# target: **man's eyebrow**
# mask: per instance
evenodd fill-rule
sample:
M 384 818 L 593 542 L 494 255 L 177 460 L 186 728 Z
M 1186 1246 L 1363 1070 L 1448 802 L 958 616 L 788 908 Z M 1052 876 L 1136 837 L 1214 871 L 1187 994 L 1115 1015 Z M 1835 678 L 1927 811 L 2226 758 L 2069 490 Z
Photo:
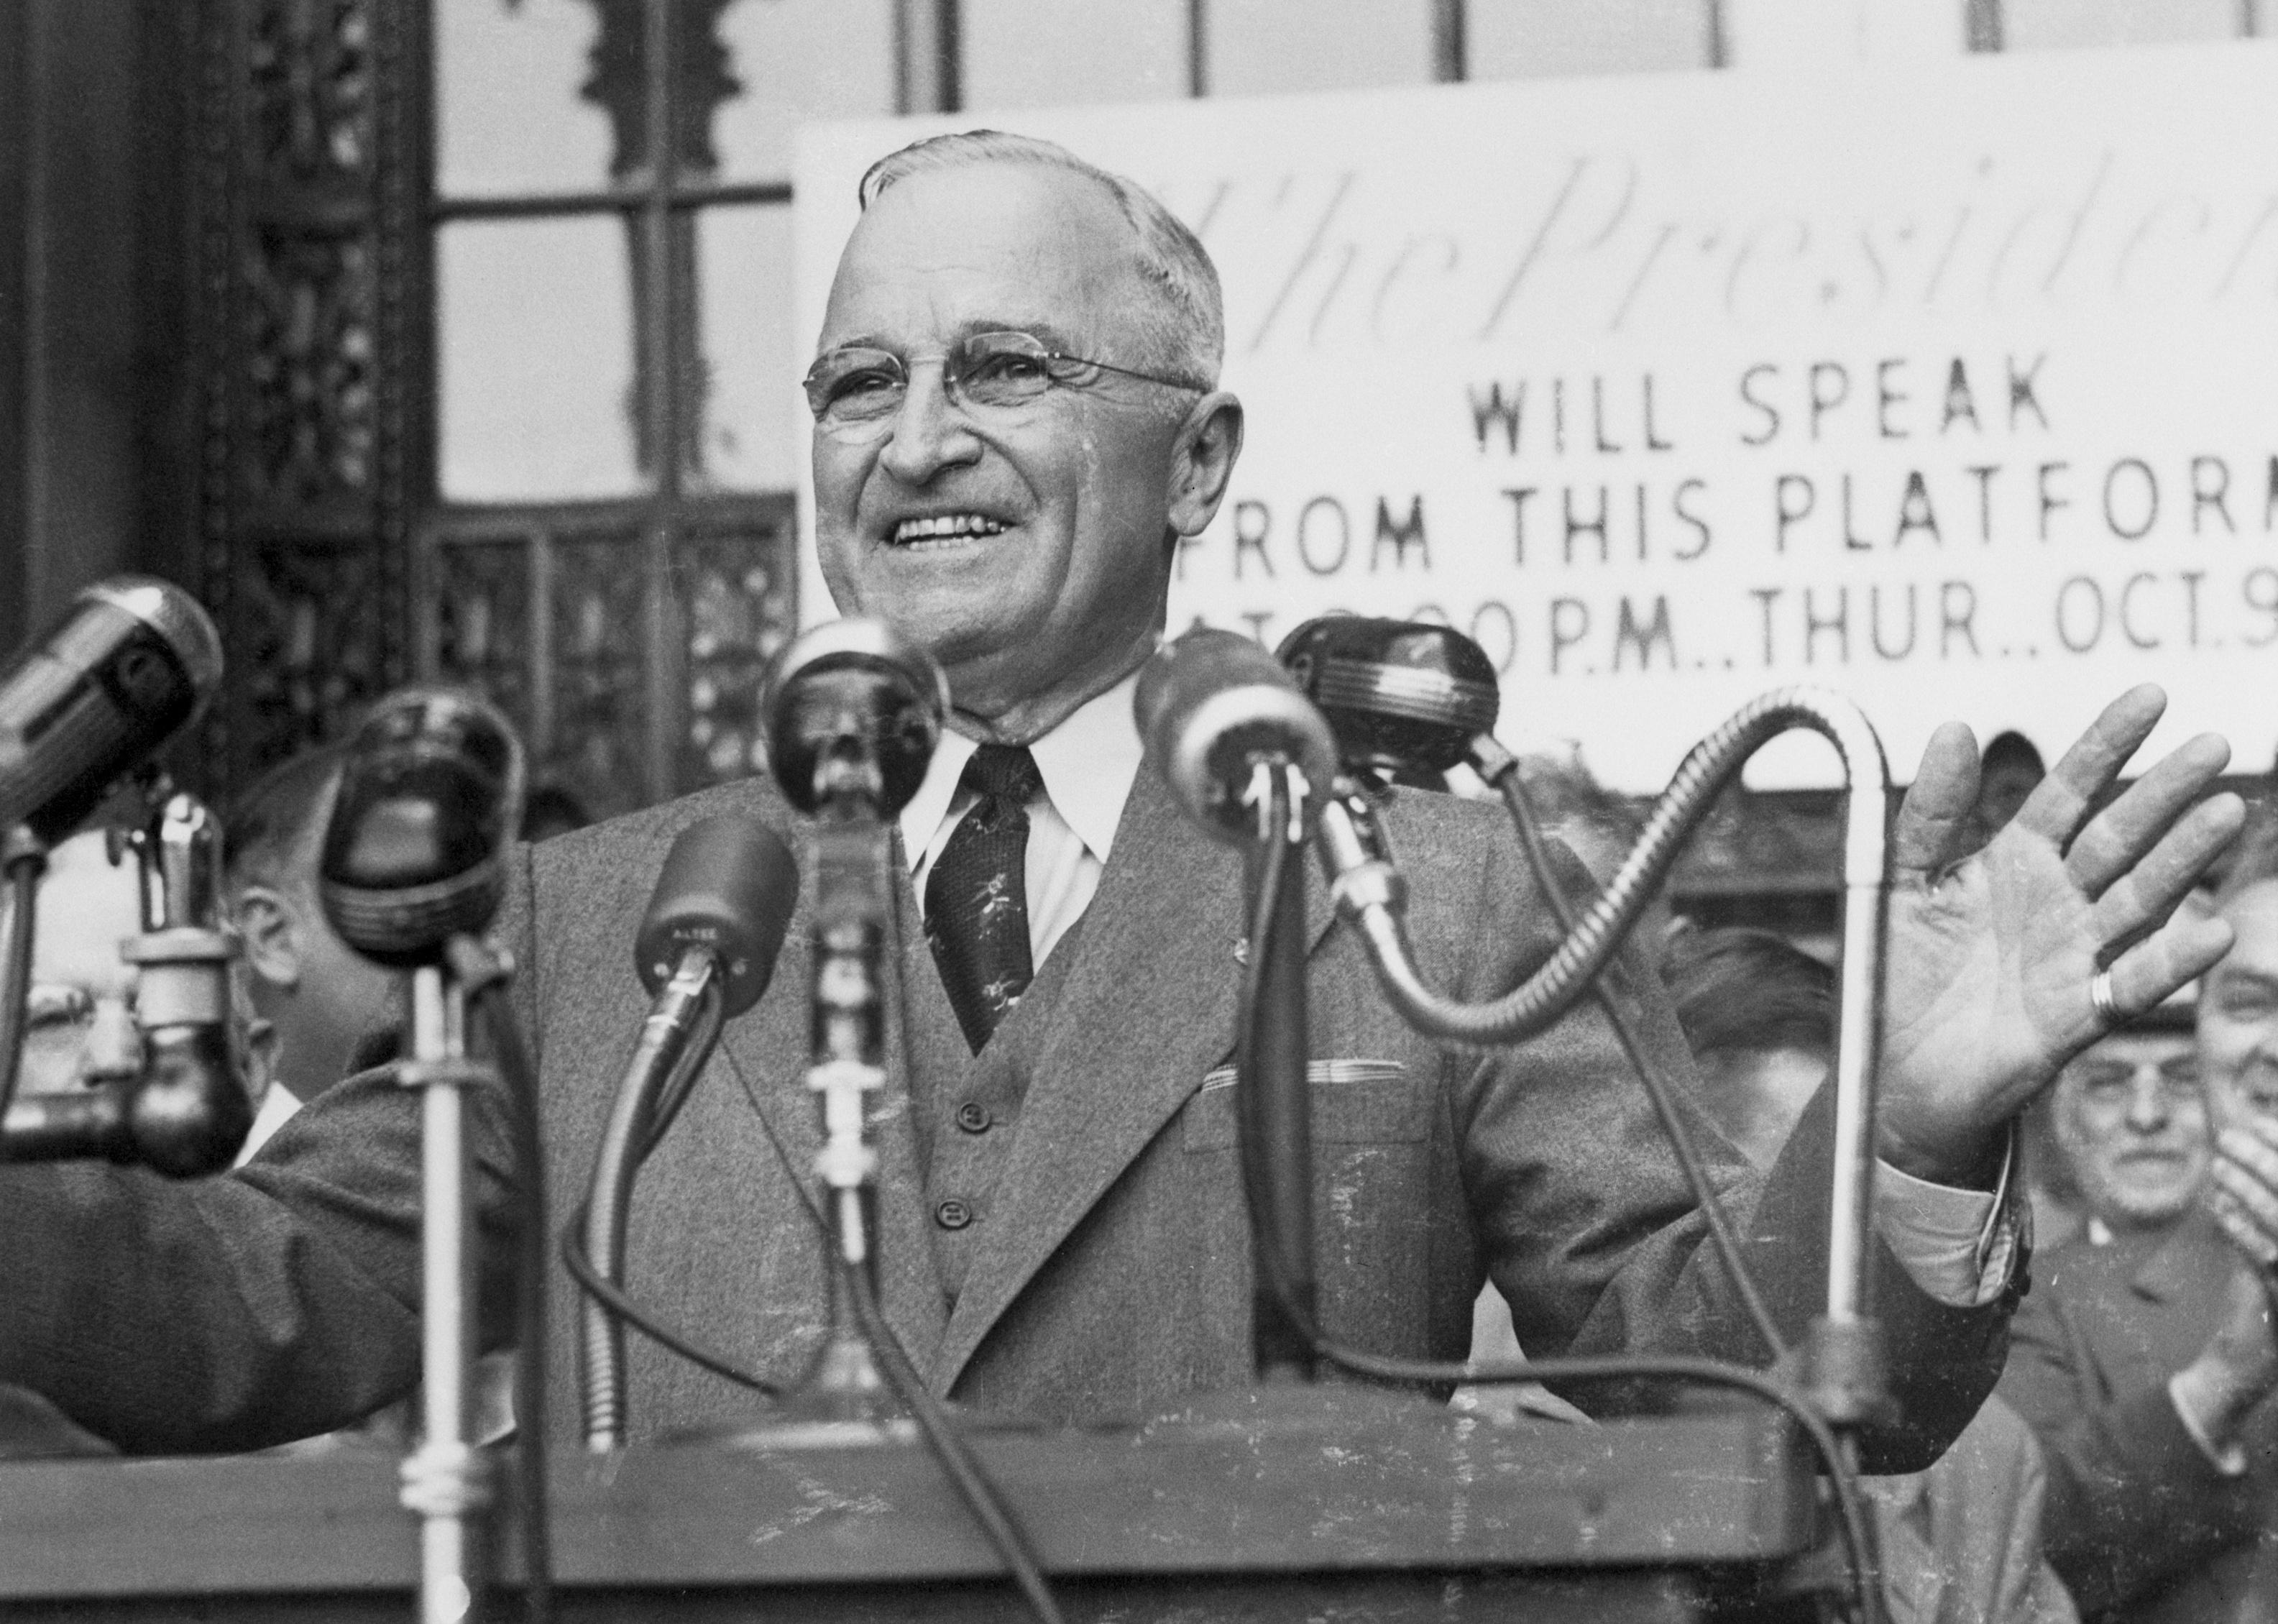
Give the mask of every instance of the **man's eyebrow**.
M 1065 354 L 1080 353 L 1075 341 L 1052 323 L 1028 318 L 976 318 L 959 324 L 952 342 L 957 344 L 983 333 L 1020 333 L 1035 338 L 1052 350 Z M 881 334 L 864 333 L 851 334 L 817 349 L 816 359 L 850 349 L 868 349 L 883 350 L 898 356 L 905 353 Z
M 2211 975 L 2212 984 L 2218 989 L 2227 991 L 2235 987 L 2251 991 L 2278 992 L 2278 976 L 2269 972 L 2235 967 L 2219 967 Z

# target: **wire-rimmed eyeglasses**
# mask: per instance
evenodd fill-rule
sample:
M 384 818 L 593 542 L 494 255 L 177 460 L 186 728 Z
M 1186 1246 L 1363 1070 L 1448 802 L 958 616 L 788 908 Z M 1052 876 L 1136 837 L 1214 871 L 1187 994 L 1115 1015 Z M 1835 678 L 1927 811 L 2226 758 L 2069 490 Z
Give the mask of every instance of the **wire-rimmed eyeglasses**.
M 976 333 L 960 341 L 941 355 L 944 390 L 950 400 L 964 407 L 994 410 L 1028 406 L 1054 387 L 1081 387 L 1092 383 L 1104 372 L 1200 394 L 1208 387 L 1192 380 L 1145 372 L 1051 349 L 1034 334 L 1014 331 Z M 845 346 L 819 356 L 802 383 L 819 430 L 839 438 L 864 439 L 881 432 L 900 410 L 909 387 L 910 365 L 891 351 L 867 346 Z

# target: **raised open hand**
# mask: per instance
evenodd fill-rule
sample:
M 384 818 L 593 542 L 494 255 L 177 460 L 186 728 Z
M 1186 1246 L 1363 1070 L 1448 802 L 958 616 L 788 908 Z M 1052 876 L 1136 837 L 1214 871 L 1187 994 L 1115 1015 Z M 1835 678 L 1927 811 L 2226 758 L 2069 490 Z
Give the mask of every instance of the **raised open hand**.
M 2222 739 L 2204 734 L 2182 745 L 2092 817 L 2090 811 L 2158 721 L 2167 701 L 2158 686 L 2144 684 L 2110 704 L 1984 849 L 1958 862 L 1951 861 L 1976 791 L 1977 749 L 1967 728 L 1951 724 L 1933 735 L 1892 833 L 1893 871 L 1878 1107 L 1883 1158 L 1915 1176 L 1949 1183 L 1984 1161 L 1995 1131 L 2109 1023 L 2091 998 L 2098 970 L 2108 966 L 2111 1009 L 2122 1018 L 2146 1009 L 2218 961 L 2229 946 L 2230 929 L 2219 920 L 2169 918 L 2196 877 L 2239 831 L 2244 808 L 2235 794 L 2199 798 L 2228 760 Z

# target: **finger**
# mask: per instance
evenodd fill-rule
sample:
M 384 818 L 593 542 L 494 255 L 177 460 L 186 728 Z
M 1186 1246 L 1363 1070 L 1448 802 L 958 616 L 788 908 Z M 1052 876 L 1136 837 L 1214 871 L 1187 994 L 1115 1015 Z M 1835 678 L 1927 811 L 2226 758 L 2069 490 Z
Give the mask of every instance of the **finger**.
M 2259 1267 L 2267 1270 L 2278 1265 L 2278 1241 L 2259 1229 L 2236 1201 L 2221 1189 L 2210 1190 L 2205 1206 L 2232 1244 Z
M 2259 1236 L 2264 1243 L 2278 1243 L 2278 1192 L 2236 1164 L 2220 1157 L 2211 1166 L 2209 1176 L 2213 1192 L 2208 1205 L 2221 1215 L 2227 1209 L 2230 1215 L 2224 1227 L 2236 1237 L 2241 1231 Z M 2259 1251 L 2254 1254 L 2267 1261 L 2270 1253 Z
M 1891 860 L 1894 875 L 1937 873 L 1949 861 L 1974 806 L 1978 787 L 1979 754 L 1973 734 L 1965 724 L 1951 722 L 1939 725 L 1927 744 L 1914 780 L 1903 800 L 1892 837 Z
M 2274 1140 L 2272 1125 L 2253 1119 L 2224 1128 L 2217 1137 L 2218 1165 L 2232 1166 L 2247 1172 L 2278 1199 L 2278 1140 Z
M 2152 850 L 2102 892 L 2091 912 L 2091 924 L 2100 942 L 2121 945 L 2166 919 L 2190 892 L 2200 876 L 2235 839 L 2244 822 L 2244 804 L 2237 796 L 2225 793 L 2190 808 Z
M 2014 827 L 2048 839 L 2060 848 L 2069 841 L 2091 808 L 2152 731 L 2165 709 L 2166 696 L 2157 685 L 2146 683 L 2131 689 L 2110 703 L 2027 797 L 2013 823 Z
M 2218 734 L 2200 735 L 2172 752 L 2087 823 L 2066 853 L 2067 869 L 2086 895 L 2097 897 L 2183 815 L 2221 773 L 2230 757 L 2228 743 Z
M 2148 1010 L 2213 967 L 2229 949 L 2234 937 L 2230 926 L 2219 917 L 2174 917 L 2121 955 L 2109 968 L 2114 1004 L 2129 1019 Z M 2098 1036 L 2106 1029 L 2091 1012 L 2087 1019 Z M 2090 1001 L 2084 986 L 2081 994 L 2083 1006 Z

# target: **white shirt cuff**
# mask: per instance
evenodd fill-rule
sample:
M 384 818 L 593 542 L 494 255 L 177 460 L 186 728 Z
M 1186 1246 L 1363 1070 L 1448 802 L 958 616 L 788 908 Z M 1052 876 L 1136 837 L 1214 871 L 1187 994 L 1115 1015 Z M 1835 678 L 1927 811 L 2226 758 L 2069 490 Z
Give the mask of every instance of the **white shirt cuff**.
M 1874 1188 L 1875 1226 L 1914 1281 L 1930 1298 L 1951 1306 L 1978 1307 L 1997 1299 L 2007 1286 L 2022 1242 L 2016 1205 L 2008 1200 L 2017 1158 L 2016 1135 L 2013 1125 L 2005 1151 L 2000 1176 L 1993 1191 L 1959 1189 L 1919 1179 L 1878 1159 Z

